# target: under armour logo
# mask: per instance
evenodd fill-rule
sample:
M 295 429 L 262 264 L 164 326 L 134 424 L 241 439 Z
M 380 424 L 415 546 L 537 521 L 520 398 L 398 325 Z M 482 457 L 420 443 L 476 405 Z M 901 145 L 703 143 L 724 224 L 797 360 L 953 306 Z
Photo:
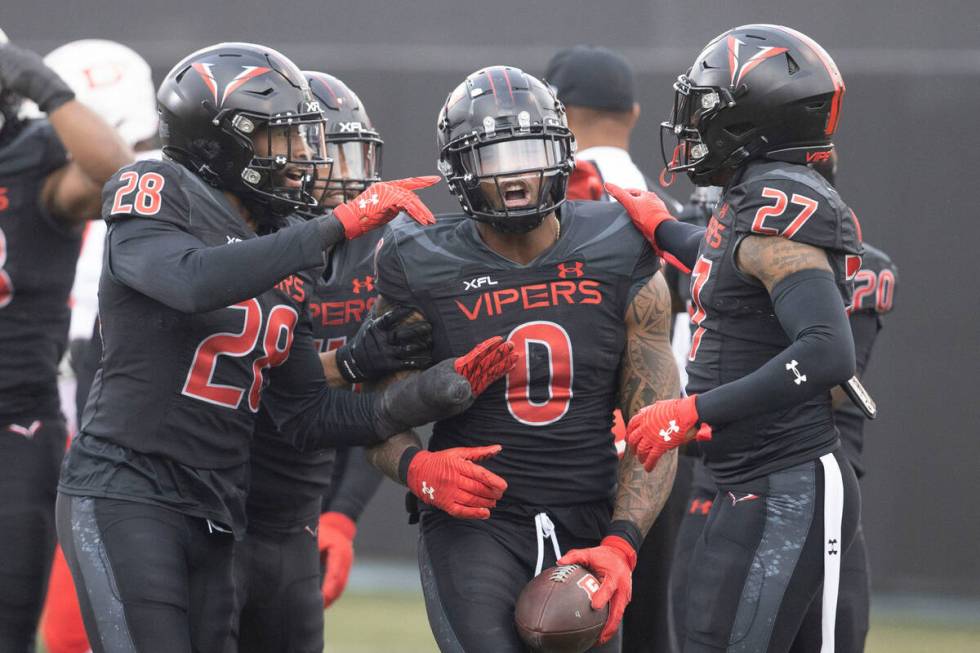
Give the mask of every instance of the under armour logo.
M 238 237 L 227 235 L 226 234 L 227 244 L 243 241 L 242 240 L 242 239 Z
M 362 279 L 354 278 L 352 280 L 352 290 L 354 294 L 360 294 L 362 289 L 366 290 L 368 292 L 374 292 L 374 277 L 369 275 Z
M 558 275 L 561 279 L 564 279 L 571 275 L 575 277 L 582 277 L 584 273 L 584 262 L 578 261 L 571 265 L 563 263 L 557 265 Z
M 794 383 L 798 386 L 807 381 L 807 377 L 804 373 L 803 375 L 797 368 L 799 362 L 794 359 L 790 363 L 786 363 L 785 366 L 786 370 L 791 370 L 795 376 Z
M 662 437 L 665 442 L 671 442 L 671 434 L 680 432 L 680 429 L 675 420 L 670 420 L 667 427 L 659 431 L 659 435 Z
M 756 500 L 760 496 L 750 493 L 740 497 L 736 496 L 733 492 L 729 491 L 728 494 L 733 506 L 740 502 L 747 501 Z
M 828 555 L 837 555 L 839 552 L 838 543 L 838 539 L 828 539 Z
M 435 488 L 427 484 L 424 480 L 422 483 L 422 493 L 428 497 L 430 501 L 434 499 L 435 492 Z
M 359 200 L 358 204 L 359 208 L 363 209 L 367 207 L 368 203 L 375 205 L 379 204 L 379 199 L 377 194 L 373 194 L 369 199 L 363 199 Z
M 42 425 L 41 420 L 35 420 L 27 427 L 17 424 L 11 424 L 7 426 L 8 430 L 16 434 L 20 435 L 29 439 L 33 437 Z

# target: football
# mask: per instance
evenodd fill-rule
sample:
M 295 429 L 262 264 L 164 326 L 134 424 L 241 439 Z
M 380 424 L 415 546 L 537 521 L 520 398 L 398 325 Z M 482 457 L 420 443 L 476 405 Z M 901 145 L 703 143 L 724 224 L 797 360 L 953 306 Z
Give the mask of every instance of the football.
M 608 617 L 609 611 L 608 605 L 601 610 L 594 610 L 591 606 L 591 598 L 601 583 L 587 568 L 577 565 L 566 565 L 547 569 L 530 581 L 519 596 L 515 610 L 515 623 L 521 638 L 532 650 L 545 653 L 582 653 L 594 645 Z

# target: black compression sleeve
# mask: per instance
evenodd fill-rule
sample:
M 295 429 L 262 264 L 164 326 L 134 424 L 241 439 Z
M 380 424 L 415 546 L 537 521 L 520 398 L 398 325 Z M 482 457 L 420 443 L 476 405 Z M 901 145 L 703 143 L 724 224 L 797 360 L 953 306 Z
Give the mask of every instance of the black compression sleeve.
M 365 450 L 360 447 L 347 449 L 347 456 L 342 456 L 338 463 L 342 466 L 336 486 L 332 488 L 332 499 L 324 505 L 323 511 L 340 512 L 356 522 L 380 485 L 382 478 L 382 473 L 368 461 Z
M 825 270 L 804 270 L 787 276 L 773 288 L 772 300 L 775 313 L 792 344 L 751 374 L 697 396 L 696 403 L 700 419 L 715 426 L 765 413 L 779 411 L 805 402 L 844 382 L 854 374 L 855 362 L 854 343 L 842 300 L 832 274 Z
M 670 253 L 689 269 L 693 269 L 697 259 L 699 248 L 705 232 L 705 227 L 698 226 L 674 220 L 668 220 L 660 224 L 656 230 L 655 235 L 658 247 L 666 252 Z
M 268 290 L 290 274 L 323 264 L 323 254 L 319 225 L 314 221 L 290 226 L 272 234 L 219 246 L 207 246 L 203 241 L 172 224 L 157 220 L 128 219 L 117 222 L 110 227 L 107 242 L 110 273 L 122 283 L 176 310 L 187 313 L 204 312 L 224 307 L 256 296 Z

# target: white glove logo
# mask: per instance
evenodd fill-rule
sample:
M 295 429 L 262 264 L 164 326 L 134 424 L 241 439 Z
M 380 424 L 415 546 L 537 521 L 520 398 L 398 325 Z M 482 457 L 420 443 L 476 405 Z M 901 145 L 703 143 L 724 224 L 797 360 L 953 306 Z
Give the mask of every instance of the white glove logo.
M 434 487 L 427 484 L 424 480 L 422 483 L 422 493 L 427 496 L 430 500 L 434 500 L 435 491 Z
M 659 434 L 665 442 L 671 442 L 671 433 L 678 433 L 681 431 L 677 425 L 676 420 L 671 419 L 669 422 L 667 428 L 659 430 Z

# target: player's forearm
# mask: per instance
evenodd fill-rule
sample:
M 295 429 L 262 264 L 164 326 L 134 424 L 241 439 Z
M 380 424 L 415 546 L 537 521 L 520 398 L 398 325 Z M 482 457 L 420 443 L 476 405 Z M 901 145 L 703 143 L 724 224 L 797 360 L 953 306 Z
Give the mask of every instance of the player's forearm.
M 631 451 L 627 451 L 620 463 L 618 477 L 618 489 L 612 518 L 614 529 L 618 522 L 630 537 L 625 538 L 638 549 L 643 539 L 660 513 L 671 492 L 676 472 L 677 458 L 676 449 L 663 456 L 651 472 L 647 473 L 644 468 Z M 630 534 L 631 529 L 625 525 L 629 524 L 636 528 L 637 534 Z
M 417 448 L 421 450 L 422 444 L 420 439 L 412 430 L 395 435 L 379 445 L 366 449 L 366 456 L 368 461 L 394 482 L 404 485 L 406 481 L 400 472 L 400 464 L 406 451 Z
M 793 341 L 789 346 L 751 374 L 697 396 L 696 403 L 700 420 L 714 426 L 767 413 L 780 411 L 813 399 L 853 376 L 855 368 L 854 344 L 847 318 L 832 273 L 822 270 L 805 270 L 786 277 L 773 288 L 773 306 L 783 328 Z
M 77 100 L 67 102 L 48 114 L 48 119 L 71 158 L 72 164 L 77 165 L 81 170 L 96 186 L 96 195 L 100 194 L 102 185 L 121 167 L 131 162 L 134 156 L 132 151 L 115 130 L 90 109 Z
M 334 388 L 340 388 L 349 387 L 351 384 L 341 375 L 337 365 L 336 356 L 336 349 L 328 352 L 324 352 L 319 355 L 325 378 L 329 387 Z
M 691 224 L 673 220 L 668 220 L 659 225 L 655 233 L 657 244 L 659 248 L 671 254 L 688 268 L 693 269 L 697 259 L 700 244 L 704 237 L 705 228 Z
M 292 226 L 267 236 L 211 247 L 175 226 L 158 221 L 130 219 L 111 225 L 108 241 L 111 274 L 124 284 L 176 310 L 187 313 L 205 312 L 229 306 L 254 297 L 268 290 L 289 275 L 322 264 L 322 252 L 317 236 L 317 226 L 311 222 Z

